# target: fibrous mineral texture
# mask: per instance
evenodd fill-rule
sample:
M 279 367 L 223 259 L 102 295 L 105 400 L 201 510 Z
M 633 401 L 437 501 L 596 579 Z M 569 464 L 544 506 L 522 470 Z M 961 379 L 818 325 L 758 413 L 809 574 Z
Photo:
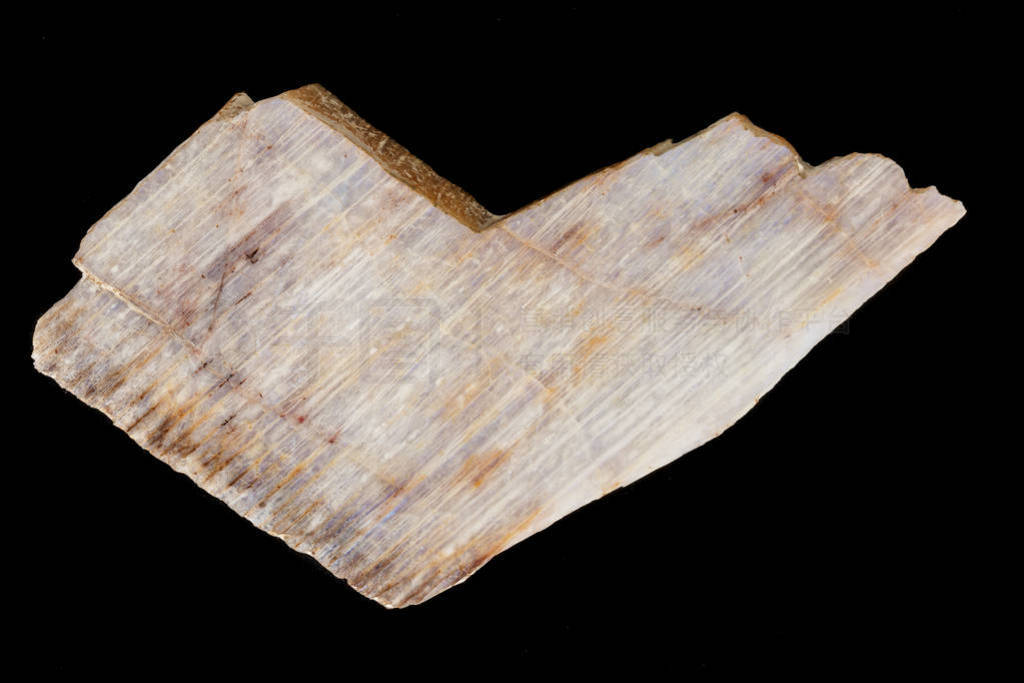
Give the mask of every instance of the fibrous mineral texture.
M 89 230 L 74 260 L 83 278 L 37 325 L 33 356 L 38 369 L 105 414 L 142 446 L 263 529 L 317 560 L 360 592 L 390 607 L 419 603 L 465 579 L 496 554 L 597 497 L 643 476 L 719 434 L 752 407 L 800 358 L 964 214 L 963 206 L 932 189 L 910 190 L 899 166 L 879 155 L 853 154 L 809 168 L 785 142 L 733 114 L 680 144 L 665 143 L 591 175 L 511 215 L 494 216 L 316 85 L 255 103 L 238 94 Z

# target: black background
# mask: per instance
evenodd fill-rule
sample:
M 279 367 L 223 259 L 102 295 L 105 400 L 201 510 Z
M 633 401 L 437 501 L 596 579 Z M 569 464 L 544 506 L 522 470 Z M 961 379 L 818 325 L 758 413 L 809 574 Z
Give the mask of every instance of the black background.
M 897 16 L 891 6 L 786 15 L 724 7 L 720 11 L 628 12 L 489 10 L 469 14 L 293 6 L 253 18 L 245 7 L 213 26 L 203 11 L 145 17 L 39 16 L 16 26 L 8 64 L 20 81 L 7 92 L 8 107 L 25 120 L 13 143 L 25 201 L 37 209 L 19 228 L 17 319 L 4 333 L 15 343 L 8 365 L 20 395 L 11 425 L 29 437 L 16 453 L 27 471 L 7 480 L 15 506 L 7 557 L 21 577 L 9 585 L 15 656 L 41 670 L 233 667 L 324 669 L 341 678 L 369 662 L 371 676 L 405 670 L 486 676 L 512 668 L 655 663 L 675 673 L 735 670 L 861 672 L 984 664 L 988 655 L 974 648 L 994 567 L 992 446 L 986 438 L 993 337 L 1002 325 L 975 307 L 990 289 L 991 210 L 980 192 L 987 168 L 978 155 L 1007 82 L 991 85 L 984 80 L 1005 66 L 993 38 L 974 42 L 984 28 L 962 10 Z M 820 344 L 734 427 L 686 457 L 588 506 L 497 557 L 465 583 L 417 607 L 389 612 L 357 594 L 313 562 L 257 529 L 138 447 L 105 418 L 31 369 L 33 322 L 78 280 L 70 259 L 87 228 L 238 90 L 258 100 L 310 82 L 318 82 L 497 214 L 510 211 L 666 138 L 684 138 L 734 110 L 787 139 L 812 165 L 854 151 L 883 153 L 901 164 L 914 187 L 933 186 L 966 204 L 967 216 Z

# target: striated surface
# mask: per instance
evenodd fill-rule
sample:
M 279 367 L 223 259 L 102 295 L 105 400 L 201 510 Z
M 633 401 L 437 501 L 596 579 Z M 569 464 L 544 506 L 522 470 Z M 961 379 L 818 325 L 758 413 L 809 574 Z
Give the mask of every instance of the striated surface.
M 900 168 L 882 156 L 854 154 L 808 168 L 786 143 L 733 114 L 683 143 L 659 145 L 505 217 L 496 217 L 315 85 L 256 103 L 238 94 L 88 232 L 74 260 L 84 277 L 37 325 L 33 357 L 38 369 L 105 414 L 141 445 L 262 528 L 312 556 L 363 594 L 391 607 L 419 603 L 463 580 L 493 556 L 580 506 L 659 467 L 717 435 L 738 419 L 811 348 L 964 214 L 963 206 L 934 190 L 910 190 Z

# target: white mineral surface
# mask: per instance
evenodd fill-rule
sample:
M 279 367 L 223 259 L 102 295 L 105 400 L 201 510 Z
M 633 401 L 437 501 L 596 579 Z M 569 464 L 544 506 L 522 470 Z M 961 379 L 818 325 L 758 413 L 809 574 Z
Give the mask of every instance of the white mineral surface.
M 682 143 L 658 145 L 507 216 L 495 217 L 316 85 L 255 103 L 240 94 L 177 149 L 88 232 L 74 260 L 84 277 L 37 324 L 33 356 L 38 369 L 105 414 L 140 445 L 263 529 L 313 557 L 355 589 L 389 607 L 419 603 L 462 581 L 496 554 L 613 489 L 628 484 L 713 438 L 736 421 L 817 343 L 963 215 L 963 206 L 932 189 L 912 190 L 898 165 L 880 155 L 852 154 L 809 168 L 785 142 L 733 114 Z

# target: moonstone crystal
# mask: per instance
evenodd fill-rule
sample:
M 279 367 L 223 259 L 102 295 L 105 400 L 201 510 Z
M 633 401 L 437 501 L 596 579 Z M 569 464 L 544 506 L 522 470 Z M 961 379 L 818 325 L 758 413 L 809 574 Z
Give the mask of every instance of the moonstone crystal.
M 142 446 L 263 529 L 313 557 L 364 595 L 394 608 L 421 602 L 465 579 L 496 554 L 585 504 L 662 466 L 719 434 L 749 410 L 799 359 L 964 214 L 963 206 L 932 189 L 911 190 L 898 166 L 880 155 L 852 154 L 811 168 L 783 141 L 733 114 L 679 144 L 664 143 L 587 177 L 513 214 L 496 217 L 316 85 L 257 102 L 239 93 L 89 230 L 74 260 L 83 277 L 37 324 L 33 357 L 39 370 L 104 414 Z

